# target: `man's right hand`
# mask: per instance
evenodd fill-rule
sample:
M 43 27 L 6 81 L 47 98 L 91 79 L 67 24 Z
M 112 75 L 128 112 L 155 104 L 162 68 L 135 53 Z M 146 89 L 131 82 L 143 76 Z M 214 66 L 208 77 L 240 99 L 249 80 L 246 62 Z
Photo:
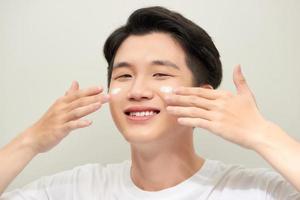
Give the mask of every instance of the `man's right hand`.
M 54 103 L 43 116 L 39 120 L 26 130 L 22 136 L 21 136 L 32 149 L 36 153 L 40 153 L 45 152 L 51 149 L 55 146 L 66 136 L 72 131 L 76 129 L 83 128 L 91 125 L 92 121 L 86 120 L 81 118 L 96 111 L 101 108 L 102 104 L 108 102 L 109 96 L 102 93 L 103 89 L 99 87 L 94 87 L 88 88 L 83 90 L 79 89 L 79 85 L 77 81 L 73 81 L 72 85 L 65 95 L 57 99 Z
M 83 128 L 89 126 L 93 122 L 81 118 L 98 110 L 103 103 L 107 102 L 109 97 L 103 93 L 103 88 L 95 87 L 80 90 L 78 84 L 75 80 L 72 85 L 65 95 L 57 99 L 55 102 L 42 117 L 42 118 L 35 123 L 20 134 L 0 150 L 0 197 L 7 187 L 12 181 L 24 168 L 30 161 L 34 157 L 39 153 L 48 151 L 56 145 L 66 136 L 72 131 L 79 128 Z

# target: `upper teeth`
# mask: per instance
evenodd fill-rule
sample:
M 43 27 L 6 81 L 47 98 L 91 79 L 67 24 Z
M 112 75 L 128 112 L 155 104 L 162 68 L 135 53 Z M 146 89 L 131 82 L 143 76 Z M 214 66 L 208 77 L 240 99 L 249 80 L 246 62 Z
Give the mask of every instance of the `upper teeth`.
M 155 112 L 153 111 L 144 111 L 142 112 L 130 112 L 130 116 L 149 116 L 155 114 Z

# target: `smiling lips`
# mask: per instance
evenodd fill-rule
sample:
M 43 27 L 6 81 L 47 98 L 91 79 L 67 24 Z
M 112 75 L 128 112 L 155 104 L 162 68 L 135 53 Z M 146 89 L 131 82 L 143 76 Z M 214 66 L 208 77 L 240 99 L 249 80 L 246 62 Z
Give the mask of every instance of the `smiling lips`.
M 134 121 L 146 121 L 154 117 L 158 114 L 159 114 L 160 110 L 158 108 L 150 107 L 140 106 L 136 106 L 134 107 L 130 107 L 126 109 L 125 110 L 124 112 L 129 120 Z

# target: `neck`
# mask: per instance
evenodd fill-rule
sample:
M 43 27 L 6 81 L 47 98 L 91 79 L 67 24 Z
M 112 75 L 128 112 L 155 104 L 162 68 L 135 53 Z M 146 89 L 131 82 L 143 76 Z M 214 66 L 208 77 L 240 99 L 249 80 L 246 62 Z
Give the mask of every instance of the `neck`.
M 131 155 L 132 159 L 131 176 L 134 183 L 140 188 L 147 191 L 156 191 L 175 186 L 176 185 L 182 182 L 190 177 L 201 168 L 204 162 L 204 159 L 198 156 L 195 152 L 193 144 L 193 134 L 192 131 L 188 133 L 184 133 L 184 136 L 178 137 L 167 138 L 163 139 L 158 142 L 156 140 L 155 144 L 138 144 L 140 145 L 131 144 Z

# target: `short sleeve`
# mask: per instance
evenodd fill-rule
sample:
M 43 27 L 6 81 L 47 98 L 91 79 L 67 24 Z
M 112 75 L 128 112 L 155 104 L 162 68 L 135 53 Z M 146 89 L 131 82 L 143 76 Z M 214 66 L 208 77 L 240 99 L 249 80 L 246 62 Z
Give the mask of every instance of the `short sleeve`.
M 277 200 L 300 200 L 300 194 L 293 185 L 292 185 L 277 172 L 271 169 L 267 168 L 246 168 L 242 166 L 233 165 L 229 167 L 223 168 L 227 171 L 220 178 L 220 183 L 218 183 L 218 187 L 222 190 L 222 194 L 227 198 L 220 198 L 223 199 L 242 199 Z
M 97 164 L 88 164 L 86 165 L 77 167 L 71 170 L 66 171 L 55 174 L 51 176 L 46 176 L 32 182 L 28 184 L 21 188 L 13 190 L 9 192 L 4 193 L 0 198 L 0 200 L 51 200 L 74 199 L 81 199 L 82 196 L 88 199 L 94 199 L 93 194 L 95 192 L 93 189 L 95 185 L 90 185 L 95 183 L 95 178 L 97 178 Z M 83 196 L 85 195 L 90 195 L 88 196 Z
M 276 200 L 280 199 L 285 200 L 300 200 L 300 192 L 298 192 L 294 186 L 293 186 L 287 181 L 278 173 L 273 171 L 269 171 L 264 173 L 265 185 L 267 194 L 266 195 L 268 200 Z

